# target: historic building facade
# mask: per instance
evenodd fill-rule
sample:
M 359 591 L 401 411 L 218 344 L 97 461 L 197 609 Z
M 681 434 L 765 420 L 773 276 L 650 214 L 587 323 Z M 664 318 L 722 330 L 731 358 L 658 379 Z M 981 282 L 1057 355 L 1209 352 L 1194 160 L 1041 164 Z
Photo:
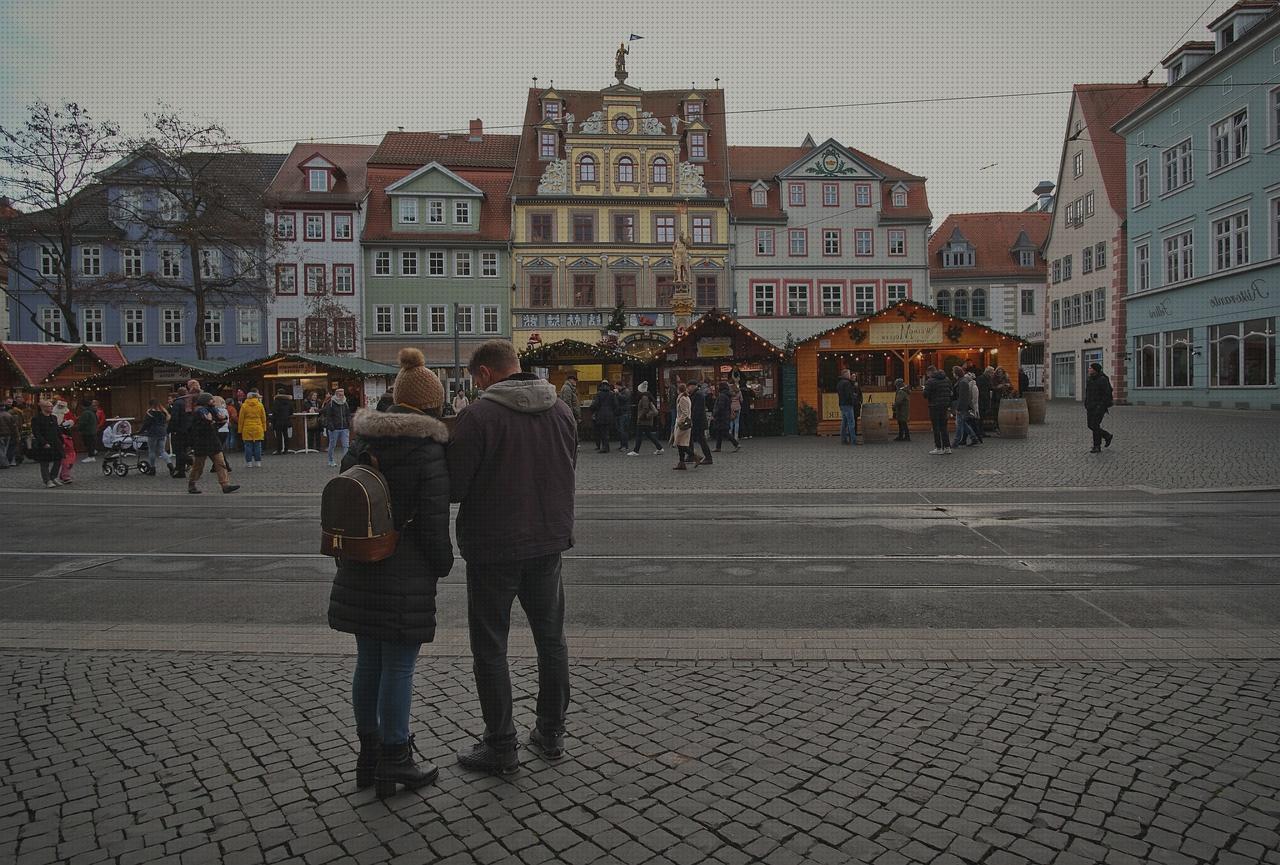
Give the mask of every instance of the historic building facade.
M 808 136 L 800 147 L 729 147 L 731 190 L 733 309 L 747 326 L 781 345 L 789 333 L 796 341 L 831 326 L 831 319 L 868 315 L 902 299 L 927 299 L 929 270 L 927 250 L 930 215 L 924 179 L 830 139 L 818 145 Z
M 1241 2 L 1208 25 L 1214 40 L 1187 43 L 1163 61 L 1170 84 L 1114 126 L 1127 143 L 1129 258 L 1126 348 L 1132 356 L 1125 381 L 1131 403 L 1204 406 L 1212 408 L 1280 409 L 1280 390 L 1277 386 L 1277 323 L 1280 319 L 1280 85 L 1275 74 L 1280 60 L 1280 6 L 1273 2 Z
M 728 306 L 728 223 L 724 94 L 719 90 L 644 91 L 625 83 L 627 75 L 619 59 L 616 84 L 599 91 L 530 89 L 512 194 L 514 213 L 512 252 L 515 290 L 512 326 L 516 346 L 523 349 L 535 335 L 545 344 L 565 337 L 595 343 L 609 326 L 616 309 L 622 314 L 619 331 L 624 348 L 656 348 L 671 337 L 674 325 L 670 302 L 676 275 L 672 260 L 673 244 L 683 235 L 689 245 L 687 278 L 698 312 Z

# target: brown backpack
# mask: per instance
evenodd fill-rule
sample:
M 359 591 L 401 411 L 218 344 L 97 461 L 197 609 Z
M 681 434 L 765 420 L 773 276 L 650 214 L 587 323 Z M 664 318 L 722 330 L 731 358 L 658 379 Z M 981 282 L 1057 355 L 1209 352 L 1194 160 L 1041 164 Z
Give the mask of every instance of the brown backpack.
M 399 535 L 394 523 L 388 486 L 375 458 L 370 454 L 371 464 L 357 464 L 327 482 L 322 492 L 321 511 L 321 553 L 336 558 L 368 563 L 381 561 L 391 556 L 397 547 Z

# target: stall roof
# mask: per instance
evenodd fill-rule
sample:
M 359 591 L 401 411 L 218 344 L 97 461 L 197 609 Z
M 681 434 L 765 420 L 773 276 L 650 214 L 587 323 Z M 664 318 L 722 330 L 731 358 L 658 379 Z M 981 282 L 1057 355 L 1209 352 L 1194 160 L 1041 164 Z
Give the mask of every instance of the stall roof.
M 368 377 L 383 375 L 395 376 L 400 368 L 360 357 L 315 355 L 279 352 L 272 355 L 243 363 L 225 370 L 229 377 L 245 373 L 254 368 L 280 361 L 300 361 L 342 372 Z
M 47 382 L 61 371 L 83 350 L 87 351 L 101 364 L 111 368 L 126 364 L 126 358 L 116 344 L 89 344 L 22 342 L 0 342 L 0 356 L 6 357 L 25 382 L 27 387 L 36 387 Z
M 763 350 L 782 359 L 784 352 L 779 347 L 753 330 L 741 324 L 737 319 L 722 311 L 713 309 L 704 314 L 690 325 L 683 333 L 679 333 L 669 344 L 663 347 L 663 353 L 669 353 L 675 350 L 686 341 L 695 337 L 701 329 L 717 324 L 726 324 L 738 330 L 749 338 L 758 342 Z
M 527 348 L 519 354 L 522 363 L 533 363 L 550 360 L 561 360 L 578 357 L 584 361 L 596 361 L 629 364 L 644 364 L 645 359 L 620 350 L 572 339 L 563 339 L 554 342 L 541 345 L 536 348 Z
M 868 323 L 878 319 L 893 315 L 909 322 L 914 316 L 911 310 L 926 310 L 946 318 L 951 322 L 985 331 L 994 336 L 1015 341 L 1024 346 L 1027 345 L 1026 340 L 1017 335 L 992 328 L 980 322 L 954 316 L 943 312 L 932 306 L 912 300 L 900 300 L 873 314 L 859 318 L 849 319 L 815 334 L 799 342 L 808 343 L 857 323 Z
M 796 343 L 803 341 L 820 331 L 825 331 L 832 327 L 833 322 L 840 322 L 839 327 L 847 324 L 852 319 L 798 317 L 748 318 L 739 319 L 739 322 L 785 352 L 788 335 Z
M 204 375 L 219 375 L 232 366 L 232 362 L 223 360 L 171 359 L 148 357 L 120 365 L 110 370 L 89 376 L 76 382 L 77 387 L 82 387 L 107 384 L 113 381 L 119 376 L 129 372 L 164 366 L 169 366 Z

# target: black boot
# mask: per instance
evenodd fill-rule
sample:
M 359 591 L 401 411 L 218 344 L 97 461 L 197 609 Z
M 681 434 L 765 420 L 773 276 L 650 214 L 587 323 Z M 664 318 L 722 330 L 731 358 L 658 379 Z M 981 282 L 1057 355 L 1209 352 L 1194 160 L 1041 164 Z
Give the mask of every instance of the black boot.
M 356 765 L 356 789 L 365 789 L 374 784 L 374 774 L 379 760 L 381 743 L 380 736 L 376 734 L 360 735 L 360 748 Z
M 414 740 L 411 735 L 409 741 L 400 745 L 381 745 L 380 756 L 374 775 L 377 796 L 381 799 L 395 794 L 397 785 L 402 785 L 407 789 L 415 789 L 432 783 L 437 779 L 439 772 L 437 768 L 425 762 L 420 768 L 413 759 Z

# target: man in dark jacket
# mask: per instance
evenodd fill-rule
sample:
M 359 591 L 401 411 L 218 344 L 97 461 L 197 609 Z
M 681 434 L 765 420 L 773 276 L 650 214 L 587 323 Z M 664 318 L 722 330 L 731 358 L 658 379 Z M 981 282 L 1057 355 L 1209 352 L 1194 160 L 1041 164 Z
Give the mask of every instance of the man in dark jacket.
M 952 388 L 947 376 L 937 368 L 930 366 L 927 371 L 923 389 L 928 408 L 935 443 L 935 447 L 930 453 L 935 456 L 951 453 L 950 443 L 947 426 L 947 415 L 952 399 Z
M 271 406 L 271 424 L 277 438 L 277 449 L 273 454 L 280 455 L 288 453 L 287 445 L 291 426 L 294 407 L 293 401 L 285 388 L 281 387 L 277 391 Z
M 610 433 L 616 422 L 617 412 L 617 399 L 608 381 L 601 381 L 598 386 L 597 393 L 590 406 L 592 413 L 592 421 L 596 439 L 598 453 L 609 453 L 611 446 Z
M 620 440 L 619 452 L 629 452 L 631 417 L 633 408 L 632 403 L 632 390 L 626 386 L 624 381 L 618 380 L 615 387 L 616 411 L 617 418 L 616 422 Z
M 77 428 L 85 448 L 86 456 L 80 461 L 84 463 L 91 463 L 96 461 L 96 450 L 98 427 L 98 416 L 91 400 L 83 400 L 80 413 L 77 422 Z
M 1101 365 L 1095 362 L 1090 364 L 1084 397 L 1088 427 L 1093 433 L 1091 453 L 1100 453 L 1104 438 L 1106 447 L 1110 447 L 1114 436 L 1100 426 L 1103 418 L 1113 403 L 1113 390 L 1108 377 L 1103 373 Z
M 703 382 L 693 387 L 691 398 L 691 443 L 689 449 L 690 456 L 692 456 L 694 446 L 700 446 L 703 456 L 702 465 L 712 465 L 711 451 L 706 438 L 707 416 L 706 405 L 709 387 L 708 383 Z
M 518 596 L 531 628 L 538 656 L 539 682 L 536 723 L 528 742 L 551 760 L 563 756 L 563 733 L 570 692 L 568 654 L 564 633 L 565 600 L 561 577 L 561 554 L 573 545 L 576 450 L 576 425 L 570 408 L 558 398 L 553 385 L 521 370 L 513 344 L 494 339 L 475 349 L 468 367 L 482 394 L 457 420 L 448 454 L 451 500 L 460 502 L 455 535 L 467 564 L 468 614 L 476 684 L 486 729 L 480 743 L 457 757 L 463 767 L 507 776 L 519 769 L 507 648 L 512 602 Z
M 11 449 L 19 439 L 21 432 L 21 423 L 18 417 L 11 412 L 12 403 L 5 401 L 0 407 L 0 469 L 8 468 L 14 464 L 12 457 Z
M 173 452 L 173 467 L 172 472 L 174 477 L 183 477 L 190 467 L 189 446 L 189 435 L 191 428 L 193 394 L 189 395 L 185 387 L 179 386 L 168 408 L 169 415 L 168 430 L 171 437 L 171 445 Z
M 841 416 L 840 441 L 842 445 L 857 445 L 856 420 L 856 404 L 858 392 L 850 370 L 842 369 L 837 384 L 837 390 L 838 404 Z
M 752 407 L 757 396 L 751 384 L 744 379 L 741 384 L 740 391 L 740 403 L 739 428 L 740 438 L 745 440 L 751 438 Z
M 220 438 L 217 431 L 223 420 L 215 416 L 212 393 L 202 392 L 195 398 L 196 408 L 192 413 L 191 425 L 188 440 L 194 455 L 194 459 L 188 481 L 188 492 L 194 494 L 203 492 L 196 486 L 203 473 L 206 458 L 212 465 L 223 493 L 232 493 L 239 489 L 239 485 L 231 484 Z
M 336 446 L 340 446 L 345 450 L 349 448 L 349 432 L 351 411 L 343 388 L 337 388 L 329 400 L 320 411 L 321 421 L 326 431 L 328 442 L 328 461 L 330 466 L 336 466 L 334 458 Z
M 727 438 L 734 447 L 734 452 L 740 451 L 739 441 L 732 436 L 730 425 L 732 420 L 732 398 L 728 382 L 720 382 L 713 410 L 714 433 L 716 440 L 715 453 L 721 452 L 723 439 Z

